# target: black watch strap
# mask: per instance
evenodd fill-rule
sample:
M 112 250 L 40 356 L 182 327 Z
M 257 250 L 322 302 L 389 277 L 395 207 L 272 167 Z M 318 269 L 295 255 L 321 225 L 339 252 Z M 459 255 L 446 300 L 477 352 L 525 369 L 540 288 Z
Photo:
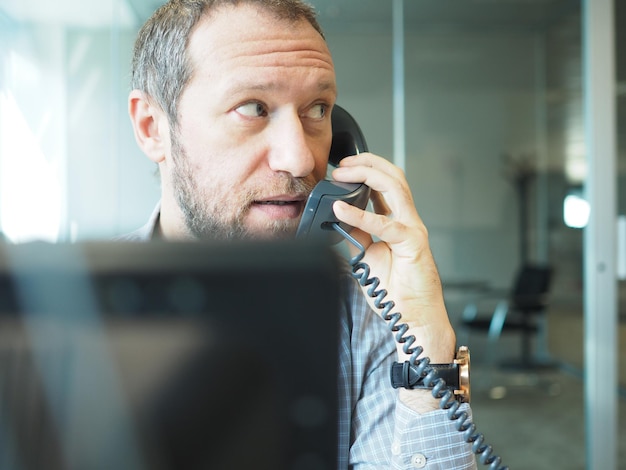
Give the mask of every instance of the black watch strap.
M 465 403 L 469 403 L 471 398 L 470 381 L 470 353 L 467 346 L 460 346 L 457 352 L 456 357 L 453 363 L 445 364 L 429 364 L 437 373 L 437 378 L 442 378 L 446 384 L 446 389 L 452 391 L 458 400 Z M 424 376 L 418 373 L 418 368 L 407 361 L 403 363 L 394 362 L 392 366 L 391 371 L 391 382 L 393 387 L 397 388 L 401 387 L 409 389 L 427 389 L 434 388 L 435 383 L 428 387 L 424 383 Z
M 403 363 L 394 362 L 391 371 L 391 383 L 394 388 L 422 389 L 433 388 L 425 385 L 423 381 L 424 377 L 420 376 L 415 365 L 412 365 L 408 360 Z M 438 377 L 443 379 L 446 383 L 446 388 L 453 391 L 460 388 L 459 377 L 459 365 L 455 363 L 447 364 L 429 364 L 437 373 Z

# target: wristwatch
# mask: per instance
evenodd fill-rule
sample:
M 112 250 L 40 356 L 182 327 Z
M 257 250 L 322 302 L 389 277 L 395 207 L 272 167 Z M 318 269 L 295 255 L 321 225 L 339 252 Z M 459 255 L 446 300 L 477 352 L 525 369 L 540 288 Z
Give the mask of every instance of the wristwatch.
M 442 378 L 446 384 L 445 388 L 452 391 L 459 402 L 470 403 L 470 354 L 468 346 L 461 346 L 458 350 L 454 362 L 449 364 L 429 364 L 429 366 L 437 372 L 438 378 Z M 435 384 L 427 387 L 423 382 L 424 376 L 419 375 L 417 371 L 417 367 L 407 361 L 403 363 L 396 362 L 392 365 L 391 374 L 391 382 L 393 387 L 397 388 L 401 387 L 409 389 L 432 389 Z

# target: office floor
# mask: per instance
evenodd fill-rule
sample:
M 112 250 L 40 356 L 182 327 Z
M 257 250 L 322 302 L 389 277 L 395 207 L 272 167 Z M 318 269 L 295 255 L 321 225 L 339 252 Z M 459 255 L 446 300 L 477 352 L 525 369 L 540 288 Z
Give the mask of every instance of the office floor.
M 583 382 L 578 372 L 582 362 L 582 315 L 566 311 L 551 312 L 547 346 L 551 356 L 559 360 L 568 360 L 568 367 L 529 374 L 488 366 L 486 341 L 475 334 L 468 340 L 472 350 L 472 378 L 474 422 L 496 453 L 511 470 L 538 470 L 547 469 L 580 470 L 601 468 L 594 465 L 586 468 Z M 623 393 L 618 406 L 618 469 L 626 470 L 626 404 Z M 623 370 L 626 360 L 626 325 L 620 324 L 620 366 Z M 516 351 L 518 347 L 516 339 L 503 337 L 498 346 L 499 355 L 507 351 Z

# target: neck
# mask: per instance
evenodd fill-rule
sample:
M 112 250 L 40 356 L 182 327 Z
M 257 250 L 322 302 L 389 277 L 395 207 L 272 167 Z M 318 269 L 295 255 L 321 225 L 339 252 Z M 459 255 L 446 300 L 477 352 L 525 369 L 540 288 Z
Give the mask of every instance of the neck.
M 194 238 L 192 234 L 187 230 L 184 215 L 173 198 L 164 197 L 161 204 L 161 212 L 158 224 L 155 231 L 156 233 L 158 230 L 158 237 L 167 240 L 193 240 Z

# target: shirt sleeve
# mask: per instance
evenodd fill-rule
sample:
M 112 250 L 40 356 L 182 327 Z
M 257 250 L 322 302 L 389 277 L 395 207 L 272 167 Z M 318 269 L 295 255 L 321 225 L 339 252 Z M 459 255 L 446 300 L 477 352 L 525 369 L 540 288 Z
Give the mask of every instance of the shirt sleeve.
M 470 445 L 463 440 L 463 433 L 456 429 L 455 423 L 448 418 L 447 411 L 443 410 L 437 410 L 422 414 L 416 413 L 398 400 L 395 412 L 395 427 L 393 439 L 391 446 L 391 468 L 396 469 L 457 470 L 471 470 L 477 468 L 476 460 Z M 468 404 L 462 404 L 458 412 L 465 412 L 471 420 L 471 409 Z

